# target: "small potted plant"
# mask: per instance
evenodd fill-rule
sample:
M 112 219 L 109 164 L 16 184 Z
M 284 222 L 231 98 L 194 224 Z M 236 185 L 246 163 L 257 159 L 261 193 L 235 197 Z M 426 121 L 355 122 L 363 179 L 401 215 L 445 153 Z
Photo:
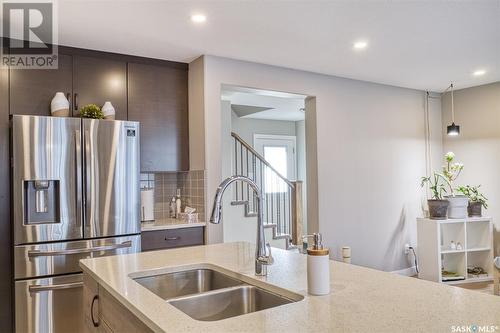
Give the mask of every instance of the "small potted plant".
M 434 173 L 433 176 L 426 177 L 422 177 L 421 182 L 421 187 L 424 187 L 427 183 L 432 194 L 432 198 L 428 200 L 429 213 L 430 219 L 446 219 L 449 203 L 449 201 L 444 198 L 443 195 L 446 191 L 446 186 L 447 182 L 444 176 L 438 173 Z
M 454 152 L 448 152 L 445 156 L 445 161 L 446 163 L 443 167 L 443 174 L 444 176 L 450 191 L 450 194 L 445 197 L 449 202 L 448 213 L 448 217 L 458 219 L 467 217 L 468 198 L 464 195 L 457 195 L 454 190 L 454 186 L 453 184 L 458 177 L 461 173 L 464 167 L 463 163 L 454 162 L 455 156 Z
M 468 215 L 471 217 L 482 217 L 482 206 L 486 209 L 488 208 L 487 201 L 488 200 L 479 190 L 481 185 L 475 186 L 465 185 L 467 186 L 460 186 L 457 190 L 467 197 L 469 201 L 468 208 Z
M 83 118 L 102 119 L 104 119 L 104 115 L 100 107 L 94 104 L 88 104 L 80 109 L 80 116 Z

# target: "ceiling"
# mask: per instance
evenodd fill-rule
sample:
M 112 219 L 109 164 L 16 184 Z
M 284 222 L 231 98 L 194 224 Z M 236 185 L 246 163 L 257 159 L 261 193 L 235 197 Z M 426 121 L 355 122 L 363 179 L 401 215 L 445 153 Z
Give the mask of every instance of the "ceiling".
M 231 86 L 224 85 L 220 99 L 230 101 L 232 110 L 239 118 L 247 118 L 271 120 L 296 121 L 305 120 L 304 110 L 305 106 L 305 96 L 301 95 L 284 93 L 250 88 Z
M 453 80 L 457 88 L 479 85 L 500 80 L 500 0 L 485 0 L 443 1 L 439 0 L 401 1 L 364 0 L 356 1 L 279 1 L 275 0 L 257 1 L 120 1 L 58 0 L 59 44 L 187 62 L 203 54 L 214 55 L 375 82 L 424 90 L 441 91 Z M 200 24 L 191 22 L 190 15 L 201 12 L 207 16 L 207 21 Z M 353 44 L 361 39 L 369 44 L 365 50 L 353 50 Z M 471 73 L 483 68 L 487 73 L 476 78 Z
M 232 110 L 239 118 L 249 116 L 260 113 L 267 110 L 271 110 L 274 108 L 270 107 L 262 107 L 250 105 L 231 104 L 231 108 Z

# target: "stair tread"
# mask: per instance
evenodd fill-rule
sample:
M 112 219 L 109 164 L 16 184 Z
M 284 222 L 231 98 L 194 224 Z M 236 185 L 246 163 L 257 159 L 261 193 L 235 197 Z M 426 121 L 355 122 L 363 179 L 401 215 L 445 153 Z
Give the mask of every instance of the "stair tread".
M 272 238 L 274 239 L 289 239 L 290 237 L 290 235 L 284 234 L 280 234 L 282 235 L 277 235 Z
M 244 205 L 248 204 L 248 200 L 233 200 L 232 202 L 231 200 L 231 205 L 235 206 L 236 205 Z

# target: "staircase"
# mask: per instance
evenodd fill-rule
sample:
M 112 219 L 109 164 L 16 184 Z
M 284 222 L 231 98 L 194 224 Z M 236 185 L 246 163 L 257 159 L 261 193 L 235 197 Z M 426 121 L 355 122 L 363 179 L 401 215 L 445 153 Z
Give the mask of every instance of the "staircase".
M 264 228 L 272 230 L 272 238 L 276 240 L 282 239 L 285 240 L 285 249 L 294 249 L 299 242 L 302 229 L 302 181 L 290 181 L 284 177 L 276 170 L 250 145 L 242 139 L 236 133 L 232 132 L 234 148 L 233 155 L 233 174 L 245 176 L 257 183 L 263 194 L 263 207 Z M 240 205 L 244 207 L 244 217 L 257 217 L 257 201 L 254 193 L 247 183 L 240 182 L 236 182 L 234 186 L 233 197 L 231 203 L 234 206 Z

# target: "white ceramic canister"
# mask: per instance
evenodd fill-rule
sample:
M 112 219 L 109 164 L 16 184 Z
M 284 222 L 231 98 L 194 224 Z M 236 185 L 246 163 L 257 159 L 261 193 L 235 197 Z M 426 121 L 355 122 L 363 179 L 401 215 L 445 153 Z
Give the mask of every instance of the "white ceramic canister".
M 448 213 L 448 218 L 451 219 L 460 219 L 468 217 L 468 213 L 467 209 L 469 201 L 467 197 L 462 195 L 456 195 L 454 196 L 446 196 L 445 199 L 449 200 Z
M 61 117 L 69 117 L 69 102 L 63 92 L 57 92 L 51 101 L 51 114 L 52 116 Z
M 111 103 L 110 101 L 106 101 L 103 106 L 102 109 L 103 114 L 105 119 L 114 120 L 115 118 L 115 109 Z
M 330 293 L 330 272 L 329 249 L 323 247 L 321 234 L 315 232 L 315 234 L 308 236 L 314 239 L 312 246 L 307 249 L 307 277 L 308 293 L 311 295 L 326 295 Z

